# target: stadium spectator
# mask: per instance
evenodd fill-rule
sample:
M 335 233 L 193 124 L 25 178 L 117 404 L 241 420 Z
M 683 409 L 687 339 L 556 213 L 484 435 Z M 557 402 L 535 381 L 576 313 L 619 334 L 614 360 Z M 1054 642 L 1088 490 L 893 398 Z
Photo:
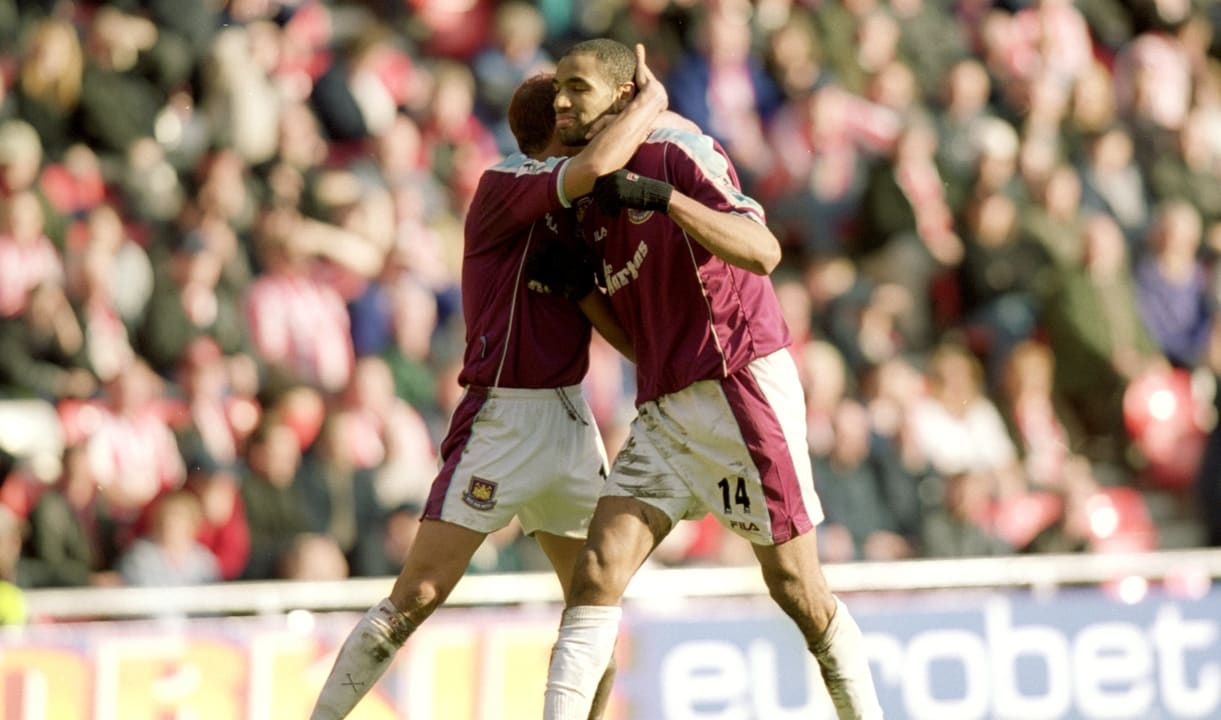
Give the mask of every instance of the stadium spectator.
M 985 480 L 998 498 L 1021 493 L 1025 488 L 1026 480 L 1020 470 L 1017 453 L 998 408 L 986 394 L 983 372 L 976 357 L 965 347 L 946 341 L 936 348 L 929 362 L 928 377 L 928 396 L 913 407 L 912 423 L 923 455 L 942 478 L 970 474 L 969 486 Z
M 353 414 L 339 412 L 329 415 L 317 439 L 303 457 L 295 485 L 302 497 L 302 506 L 306 512 L 309 531 L 332 538 L 344 556 L 348 570 L 352 576 L 368 576 L 378 563 L 385 510 L 378 500 L 372 471 L 357 462 L 353 440 L 360 437 Z
M 297 536 L 310 531 L 309 514 L 304 495 L 297 483 L 302 459 L 301 444 L 292 427 L 273 413 L 266 417 L 250 439 L 245 458 L 247 471 L 241 481 L 241 499 L 246 511 L 251 541 L 249 560 L 241 575 L 245 579 L 270 579 L 276 577 L 285 555 Z
M 837 405 L 833 419 L 834 442 L 828 454 L 813 457 L 815 484 L 828 519 L 819 527 L 820 547 L 824 558 L 831 562 L 844 562 L 856 560 L 896 560 L 912 556 L 915 551 L 909 539 L 903 536 L 899 519 L 890 509 L 885 496 L 887 486 L 895 481 L 914 484 L 910 478 L 891 478 L 887 476 L 895 470 L 883 453 L 876 452 L 869 414 L 862 404 L 854 400 L 844 400 Z M 846 531 L 846 547 L 835 541 L 836 535 Z
M 393 377 L 389 366 L 381 357 L 369 356 L 357 361 L 352 380 L 331 413 L 332 417 L 343 419 L 346 437 L 341 439 L 356 468 L 373 472 L 377 502 L 384 508 L 394 508 L 406 503 L 423 507 L 436 467 L 436 447 L 423 416 L 394 392 Z
M 53 281 L 34 287 L 23 312 L 17 317 L 0 319 L 0 395 L 15 397 L 37 396 L 51 402 L 64 399 L 81 399 L 91 397 L 97 389 L 97 382 L 85 359 L 85 336 L 74 312 L 61 287 Z
M 112 515 L 128 527 L 135 523 L 149 501 L 165 490 L 178 489 L 185 479 L 185 465 L 160 402 L 163 382 L 142 360 L 134 359 L 122 372 L 103 382 L 103 402 L 89 408 L 82 417 L 87 435 L 86 445 L 92 473 Z
M 258 238 L 263 273 L 250 286 L 244 299 L 246 316 L 256 355 L 278 379 L 273 382 L 293 384 L 298 382 L 330 392 L 338 391 L 349 381 L 353 363 L 353 352 L 347 311 L 342 298 L 334 289 L 311 276 L 310 269 L 314 259 L 302 246 L 305 242 L 300 231 L 306 220 L 290 210 L 273 210 L 263 219 Z
M 1123 454 L 1122 395 L 1128 383 L 1162 358 L 1141 316 L 1122 232 L 1116 222 L 1106 215 L 1094 214 L 1088 218 L 1085 230 L 1083 263 L 1076 267 L 1067 267 L 1057 274 L 1055 289 L 1046 306 L 1043 321 L 1049 343 L 1055 349 L 1057 394 L 1066 400 L 1066 410 L 1074 415 L 1067 425 L 1083 433 L 1071 443 L 1095 460 L 1118 461 Z
M 1128 132 L 1122 127 L 1114 126 L 1086 139 L 1083 158 L 1077 166 L 1082 186 L 1082 204 L 1085 208 L 1107 213 L 1117 221 L 1123 231 L 1132 255 L 1136 255 L 1152 221 L 1153 212 L 1152 201 L 1147 184 L 1134 158 L 1134 143 Z
M 210 551 L 215 558 L 220 579 L 233 580 L 240 578 L 249 560 L 251 544 L 250 531 L 239 485 L 241 472 L 235 461 L 220 462 L 210 456 L 201 454 L 189 461 L 185 489 L 197 498 L 200 506 L 201 518 L 196 538 L 199 543 Z
M 159 497 L 150 508 L 146 532 L 136 537 L 117 559 L 117 569 L 124 583 L 131 586 L 156 587 L 203 584 L 220 580 L 220 571 L 216 557 L 196 539 L 203 520 L 199 499 L 193 494 L 184 490 L 176 490 Z
M 1008 555 L 1014 550 L 1000 538 L 996 528 L 990 526 L 989 508 L 993 490 L 993 482 L 986 474 L 968 471 L 951 473 L 945 480 L 944 499 L 941 504 L 928 512 L 924 519 L 921 538 L 923 556 L 935 558 L 951 558 Z
M 76 445 L 65 449 L 60 476 L 53 485 L 40 494 L 28 517 L 29 537 L 23 552 L 30 574 L 30 587 L 74 587 L 115 585 L 119 580 L 110 569 L 118 554 L 118 540 L 115 536 L 115 525 L 99 495 L 97 486 L 84 446 Z
M 147 307 L 135 333 L 137 348 L 159 373 L 169 375 L 182 364 L 196 341 L 205 338 L 226 354 L 235 354 L 248 349 L 239 297 L 223 282 L 224 260 L 216 246 L 235 240 L 208 239 L 213 232 L 232 236 L 232 230 L 216 218 L 205 218 L 198 228 L 185 234 L 178 245 L 159 259 L 158 271 Z
M 20 70 L 11 93 L 18 115 L 35 129 L 47 154 L 57 159 L 72 142 L 75 134 L 74 119 L 82 94 L 84 55 L 77 30 L 67 19 L 44 19 L 28 31 L 19 64 Z
M 1157 343 L 1160 350 L 1174 366 L 1193 369 L 1201 363 L 1212 327 L 1215 300 L 1212 296 L 1208 274 L 1199 254 L 1202 236 L 1201 220 L 1196 210 L 1187 201 L 1164 203 L 1158 210 L 1150 233 L 1148 253 L 1139 259 L 1134 269 L 1136 294 L 1142 320 Z
M 758 55 L 751 52 L 752 40 L 748 15 L 751 11 L 750 3 L 740 0 L 713 0 L 696 16 L 691 49 L 675 66 L 667 78 L 667 86 L 675 112 L 688 118 L 723 145 L 738 162 L 746 184 L 753 188 L 753 179 L 770 171 L 773 153 L 765 138 L 764 127 L 780 103 L 780 92 L 773 78 L 767 73 Z
M 34 288 L 43 283 L 62 283 L 64 279 L 63 263 L 55 247 L 44 231 L 44 212 L 33 192 L 25 191 L 3 199 L 0 205 L 0 318 L 12 318 L 22 313 Z
M 1010 195 L 994 192 L 973 197 L 964 209 L 961 222 L 965 248 L 964 258 L 956 277 L 962 308 L 969 308 L 960 322 L 966 332 L 971 349 L 986 360 L 989 386 L 995 388 L 1012 349 L 1037 331 L 1043 303 L 1051 289 L 1051 261 L 1045 249 L 1020 232 L 1018 203 Z
M 1001 411 L 1022 459 L 1023 469 L 1033 488 L 1062 488 L 1065 482 L 1066 465 L 1072 457 L 1071 436 L 1063 421 L 1055 392 L 1054 359 L 1050 347 L 1033 340 L 1027 340 L 1017 345 L 1006 359 L 1003 377 Z

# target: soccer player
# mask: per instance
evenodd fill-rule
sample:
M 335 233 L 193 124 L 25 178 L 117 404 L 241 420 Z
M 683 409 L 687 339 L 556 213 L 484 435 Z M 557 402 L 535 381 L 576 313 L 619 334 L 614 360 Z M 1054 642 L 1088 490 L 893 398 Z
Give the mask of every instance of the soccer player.
M 467 345 L 459 381 L 467 387 L 441 447 L 441 470 L 433 483 L 418 534 L 390 594 L 360 620 L 343 645 L 312 713 L 313 720 L 344 718 L 387 669 L 407 637 L 449 596 L 487 534 L 507 526 L 516 514 L 525 532 L 534 536 L 552 564 L 565 593 L 606 473 L 606 454 L 592 416 L 578 386 L 587 370 L 591 320 L 619 350 L 631 353 L 590 270 L 587 285 L 562 273 L 540 281 L 527 270 L 539 248 L 575 237 L 576 225 L 565 205 L 590 191 L 596 178 L 624 165 L 667 104 L 666 92 L 646 67 L 640 46 L 639 69 L 632 84 L 640 92 L 609 109 L 614 116 L 578 154 L 559 142 L 554 131 L 554 86 L 550 75 L 529 79 L 516 91 L 509 108 L 510 125 L 521 149 L 483 174 L 467 216 L 462 283 Z M 581 718 L 599 718 L 611 685 L 608 679 L 596 705 Z M 548 292 L 554 282 L 564 287 L 580 306 L 560 292 Z
M 625 445 L 616 458 L 590 526 L 587 545 L 579 556 L 550 665 L 545 701 L 546 720 L 575 720 L 587 716 L 594 689 L 613 654 L 621 613 L 619 603 L 629 580 L 677 521 L 713 512 L 729 530 L 750 539 L 772 599 L 799 626 L 841 719 L 881 717 L 860 630 L 845 606 L 830 592 L 819 563 L 814 526 L 823 519 L 808 460 L 803 393 L 795 366 L 785 347 L 790 341 L 769 276 L 781 258 L 779 242 L 766 226 L 762 206 L 741 193 L 737 175 L 725 152 L 708 136 L 665 127 L 654 131 L 624 169 L 598 180 L 592 195 L 576 204 L 586 237 L 601 258 L 607 292 L 637 356 L 638 412 Z M 630 48 L 599 38 L 575 45 L 557 64 L 556 130 L 566 143 L 581 145 L 589 123 L 631 91 L 635 59 Z

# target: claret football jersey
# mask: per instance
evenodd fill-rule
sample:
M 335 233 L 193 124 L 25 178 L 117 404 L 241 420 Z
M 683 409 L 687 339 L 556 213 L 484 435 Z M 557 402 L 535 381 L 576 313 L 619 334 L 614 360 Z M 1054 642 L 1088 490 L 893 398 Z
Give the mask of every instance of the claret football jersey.
M 480 181 L 466 218 L 462 280 L 463 313 L 466 324 L 466 351 L 459 381 L 464 385 L 528 388 L 560 387 L 580 383 L 588 368 L 590 325 L 577 304 L 530 281 L 525 267 L 528 256 L 546 243 L 558 240 L 569 241 L 577 234 L 572 212 L 564 207 L 560 194 L 565 157 L 538 161 L 516 153 L 486 171 Z
M 755 359 L 787 346 L 790 340 L 770 278 L 732 265 L 714 256 L 663 213 L 625 210 L 613 217 L 604 214 L 586 197 L 575 205 L 585 241 L 601 259 L 603 279 L 617 316 L 634 345 L 637 359 L 638 404 L 684 388 L 697 381 L 726 377 Z M 669 182 L 679 191 L 716 210 L 737 214 L 765 224 L 764 209 L 755 201 L 741 192 L 737 174 L 722 148 L 708 136 L 675 129 L 656 129 L 627 166 L 640 175 Z

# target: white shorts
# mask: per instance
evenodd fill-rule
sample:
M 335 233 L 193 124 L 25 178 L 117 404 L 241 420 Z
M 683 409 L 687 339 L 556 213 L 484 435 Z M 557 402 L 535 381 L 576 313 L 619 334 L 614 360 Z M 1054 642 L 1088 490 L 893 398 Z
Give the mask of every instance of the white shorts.
M 780 544 L 809 531 L 824 518 L 814 486 L 807 446 L 804 396 L 795 364 L 786 349 L 751 362 L 747 367 L 723 380 L 701 381 L 679 391 L 640 405 L 625 445 L 616 458 L 603 495 L 634 497 L 665 512 L 672 522 L 699 518 L 711 511 L 730 530 L 758 545 Z
M 607 473 L 607 456 L 591 412 L 578 386 L 554 389 L 468 388 L 455 411 L 441 450 L 442 468 L 433 482 L 423 514 L 424 518 L 439 519 L 485 534 L 502 528 L 517 514 L 527 535 L 540 531 L 565 537 L 584 538 Z

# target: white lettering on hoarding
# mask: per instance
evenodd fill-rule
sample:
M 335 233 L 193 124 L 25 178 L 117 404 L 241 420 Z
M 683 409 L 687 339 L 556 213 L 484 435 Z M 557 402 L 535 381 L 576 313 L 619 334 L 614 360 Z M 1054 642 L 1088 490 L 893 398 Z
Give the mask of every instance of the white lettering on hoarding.
M 946 627 L 927 630 L 907 637 L 867 631 L 864 641 L 879 690 L 893 699 L 897 689 L 902 705 L 892 710 L 912 720 L 943 718 L 999 718 L 1003 720 L 1038 720 L 1073 716 L 1096 717 L 1150 717 L 1163 710 L 1172 717 L 1195 718 L 1215 717 L 1221 706 L 1221 663 L 1204 659 L 1217 656 L 1218 622 L 1212 619 L 1186 619 L 1173 603 L 1160 605 L 1151 623 L 1108 621 L 1061 629 L 1050 624 L 1015 624 L 1010 601 L 1002 599 L 983 608 L 983 629 Z M 744 645 L 727 641 L 697 641 L 678 643 L 663 656 L 659 681 L 665 720 L 787 720 L 834 717 L 813 658 L 806 654 L 805 695 L 781 706 L 781 690 L 792 696 L 793 673 L 779 664 L 780 648 L 766 637 Z
M 1108 622 L 1093 624 L 1082 629 L 1074 644 L 1074 679 L 1078 706 L 1089 711 L 1089 716 L 1116 717 L 1149 717 L 1156 693 L 1151 681 L 1153 661 L 1150 645 L 1140 627 L 1129 623 Z
M 667 720 L 752 720 L 753 716 L 748 706 L 749 698 L 752 694 L 747 686 L 748 673 L 744 655 L 738 647 L 730 643 L 713 641 L 681 643 L 666 655 L 661 665 L 661 682 L 665 691 L 664 716 Z
M 1187 656 L 1192 647 L 1200 652 L 1216 645 L 1219 636 L 1216 623 L 1205 620 L 1185 620 L 1177 606 L 1167 604 L 1160 607 L 1151 633 L 1159 661 L 1158 683 L 1166 709 L 1173 717 L 1192 718 L 1204 718 L 1215 712 L 1221 705 L 1221 667 L 1214 663 L 1204 664 L 1199 670 L 1194 686 L 1188 675 Z
M 988 605 L 985 615 L 986 636 L 990 638 L 991 676 L 994 697 L 992 703 L 1001 717 L 1019 719 L 1028 718 L 1055 718 L 1066 714 L 1071 706 L 1070 675 L 1068 642 L 1061 630 L 1045 625 L 1024 625 L 1019 633 L 1013 629 L 1011 606 L 1006 602 L 993 602 Z M 1042 666 L 1041 679 L 1045 680 L 1045 690 L 1041 693 L 1024 694 L 1019 686 L 1017 675 L 1019 658 L 1039 658 Z
M 907 646 L 902 685 L 904 699 L 910 717 L 949 718 L 982 718 L 986 713 L 989 698 L 987 676 L 988 656 L 982 640 L 975 634 L 965 630 L 935 630 L 916 635 Z M 945 671 L 950 664 L 956 665 L 955 672 L 961 672 L 965 689 L 962 698 L 939 698 L 934 696 L 932 679 L 934 670 Z

